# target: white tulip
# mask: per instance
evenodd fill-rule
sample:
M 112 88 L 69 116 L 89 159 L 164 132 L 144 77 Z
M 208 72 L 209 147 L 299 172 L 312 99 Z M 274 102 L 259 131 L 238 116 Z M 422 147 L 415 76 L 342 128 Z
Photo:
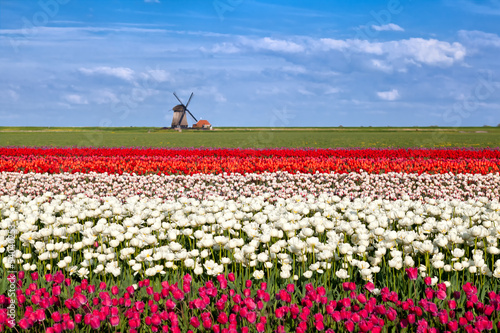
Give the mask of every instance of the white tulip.
M 255 272 L 254 270 L 253 277 L 258 280 L 265 278 L 264 277 L 264 272 L 261 270 L 256 270 Z

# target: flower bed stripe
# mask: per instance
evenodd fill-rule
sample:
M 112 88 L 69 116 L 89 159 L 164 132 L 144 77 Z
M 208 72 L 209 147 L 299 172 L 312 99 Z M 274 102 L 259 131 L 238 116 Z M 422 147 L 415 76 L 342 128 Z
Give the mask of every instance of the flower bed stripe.
M 322 195 L 345 197 L 352 199 L 366 197 L 393 200 L 407 198 L 411 200 L 427 201 L 431 199 L 460 200 L 476 199 L 483 197 L 492 200 L 500 198 L 500 175 L 491 173 L 486 175 L 458 174 L 425 174 L 389 173 L 379 174 L 357 173 L 341 174 L 335 173 L 311 174 L 282 172 L 254 174 L 197 174 L 189 176 L 181 175 L 145 175 L 89 173 L 85 174 L 80 173 L 42 174 L 30 173 L 0 172 L 0 195 L 19 196 L 40 196 L 49 191 L 56 195 L 63 194 L 70 198 L 79 195 L 96 199 L 112 196 L 122 200 L 135 195 L 158 198 L 164 200 L 173 200 L 183 197 L 201 200 L 215 195 L 227 200 L 236 199 L 242 196 L 267 196 L 267 201 L 274 202 L 280 198 L 287 199 L 295 196 L 316 198 Z
M 371 150 L 310 150 L 286 149 L 280 150 L 188 149 L 181 150 L 163 149 L 88 149 L 68 148 L 64 149 L 4 148 L 0 150 L 0 171 L 15 172 L 59 173 L 64 172 L 76 173 L 81 172 L 155 174 L 180 174 L 189 175 L 199 173 L 211 174 L 232 173 L 258 173 L 282 171 L 308 173 L 328 173 L 332 172 L 341 173 L 359 172 L 362 170 L 369 173 L 401 172 L 410 173 L 454 173 L 473 173 L 483 174 L 500 172 L 500 150 L 485 149 L 481 150 L 427 150 L 421 149 L 409 150 Z

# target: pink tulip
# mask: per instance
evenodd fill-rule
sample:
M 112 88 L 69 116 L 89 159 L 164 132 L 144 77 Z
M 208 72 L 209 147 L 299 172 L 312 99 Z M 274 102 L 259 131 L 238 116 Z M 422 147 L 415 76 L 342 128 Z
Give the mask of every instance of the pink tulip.
M 118 326 L 120 321 L 120 320 L 119 316 L 114 315 L 112 316 L 111 316 L 109 320 L 110 320 L 110 324 L 113 326 Z
M 54 320 L 56 322 L 60 322 L 62 319 L 62 317 L 59 312 L 55 311 L 57 312 L 53 312 L 51 315 L 52 320 Z
M 24 330 L 26 330 L 30 328 L 31 326 L 26 318 L 22 318 L 18 323 L 19 327 Z
M 97 316 L 92 316 L 90 320 L 90 325 L 92 329 L 97 329 L 99 328 L 101 323 L 99 317 Z
M 366 296 L 363 294 L 359 294 L 357 298 L 358 302 L 362 303 L 360 304 L 365 304 L 367 301 Z
M 257 317 L 255 312 L 249 312 L 246 317 L 247 320 L 251 323 L 255 323 Z
M 45 310 L 41 309 L 39 309 L 35 311 L 35 316 L 37 321 L 43 322 L 46 319 Z
M 438 290 L 436 294 L 436 297 L 441 300 L 444 300 L 447 296 L 447 295 L 446 291 L 440 290 Z
M 212 326 L 212 321 L 208 318 L 206 319 L 204 319 L 202 323 L 203 327 L 206 329 L 210 329 Z
M 217 322 L 219 322 L 219 323 L 224 325 L 225 324 L 228 322 L 228 317 L 226 313 L 225 312 L 221 312 L 217 318 Z
M 315 322 L 315 326 L 316 330 L 321 331 L 323 331 L 325 328 L 325 326 L 323 322 L 321 321 L 319 322 Z
M 448 322 L 446 326 L 447 326 L 448 329 L 452 332 L 454 332 L 458 330 L 458 322 L 456 321 L 452 321 Z
M 351 321 L 349 320 L 344 323 L 344 326 L 348 332 L 353 332 L 355 327 L 354 323 Z
M 371 292 L 372 291 L 375 289 L 375 285 L 371 282 L 369 282 L 365 284 L 364 288 Z
M 177 300 L 183 300 L 184 298 L 184 294 L 181 290 L 177 289 L 172 292 L 172 296 Z
M 190 318 L 190 325 L 196 328 L 198 328 L 200 326 L 200 322 L 196 316 L 194 316 Z
M 414 267 L 411 267 L 406 269 L 406 274 L 407 274 L 409 279 L 412 280 L 416 280 L 418 277 L 418 268 Z

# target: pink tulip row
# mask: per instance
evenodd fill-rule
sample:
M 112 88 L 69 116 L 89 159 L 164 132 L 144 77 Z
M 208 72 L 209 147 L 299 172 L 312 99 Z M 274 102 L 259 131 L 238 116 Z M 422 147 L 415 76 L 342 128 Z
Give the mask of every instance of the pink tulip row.
M 311 195 L 315 197 L 321 194 L 335 195 L 348 198 L 367 197 L 395 200 L 407 196 L 412 200 L 423 200 L 427 198 L 453 200 L 464 200 L 486 197 L 490 200 L 500 197 L 500 174 L 477 175 L 467 174 L 425 174 L 389 173 L 382 174 L 354 173 L 344 174 L 326 173 L 310 174 L 281 172 L 243 175 L 239 174 L 198 174 L 191 176 L 153 175 L 142 176 L 127 174 L 102 174 L 98 173 L 82 174 L 31 174 L 1 172 L 0 177 L 0 195 L 24 195 L 39 196 L 48 191 L 72 197 L 80 194 L 97 199 L 107 196 L 113 196 L 123 199 L 136 195 L 161 198 L 165 201 L 183 197 L 202 199 L 211 195 L 220 196 L 227 199 L 235 199 L 242 195 L 247 196 L 268 195 L 271 202 L 279 198 L 289 198 L 296 195 L 304 196 Z
M 400 294 L 387 288 L 378 289 L 370 282 L 361 287 L 353 282 L 343 282 L 338 297 L 333 299 L 333 293 L 322 286 L 288 284 L 281 286 L 269 285 L 265 282 L 254 284 L 251 280 L 241 281 L 233 273 L 218 275 L 216 281 L 194 281 L 189 274 L 171 284 L 167 280 L 156 284 L 147 279 L 126 287 L 109 286 L 104 282 L 90 284 L 87 280 L 75 281 L 59 272 L 53 275 L 48 274 L 41 280 L 36 272 L 25 276 L 24 272 L 13 278 L 17 287 L 15 295 L 16 309 L 15 320 L 11 318 L 9 308 L 12 298 L 0 295 L 0 332 L 26 330 L 37 332 L 57 333 L 76 330 L 118 332 L 190 332 L 202 330 L 215 333 L 258 332 L 307 332 L 313 330 L 331 332 L 381 332 L 392 328 L 398 330 L 413 326 L 417 332 L 479 332 L 500 328 L 500 294 L 490 290 L 484 300 L 479 299 L 478 289 L 469 283 L 464 284 L 460 291 L 451 291 L 443 282 L 432 287 L 430 279 L 420 280 L 416 268 L 408 268 L 407 275 L 416 290 L 415 296 Z

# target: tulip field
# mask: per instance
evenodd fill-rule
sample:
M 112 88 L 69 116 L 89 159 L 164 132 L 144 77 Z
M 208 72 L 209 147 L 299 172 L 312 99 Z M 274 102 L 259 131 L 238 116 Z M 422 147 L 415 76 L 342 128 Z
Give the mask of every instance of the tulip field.
M 38 148 L 0 147 L 0 332 L 212 332 L 216 333 L 277 332 L 500 332 L 500 148 L 317 149 L 159 148 Z

